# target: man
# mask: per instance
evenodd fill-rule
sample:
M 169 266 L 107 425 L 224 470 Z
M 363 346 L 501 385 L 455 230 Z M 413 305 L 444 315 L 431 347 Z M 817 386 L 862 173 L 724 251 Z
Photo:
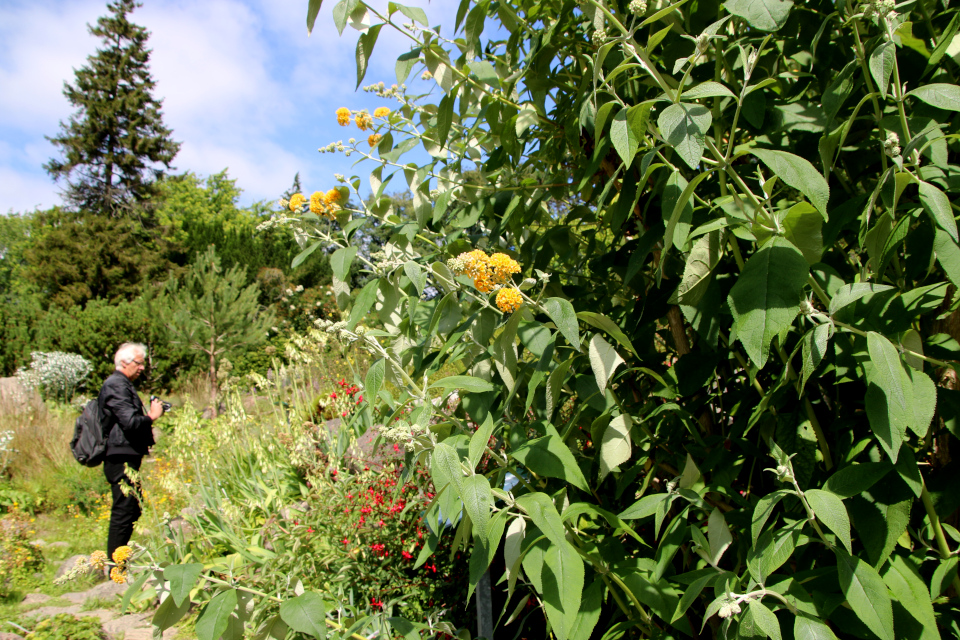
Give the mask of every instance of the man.
M 139 488 L 126 474 L 125 465 L 139 471 L 143 457 L 154 443 L 152 423 L 164 413 L 161 400 L 153 400 L 147 414 L 132 382 L 140 376 L 145 367 L 146 347 L 138 343 L 123 343 L 114 356 L 116 371 L 107 378 L 100 392 L 99 399 L 102 424 L 107 437 L 107 443 L 104 473 L 111 486 L 113 503 L 108 533 L 108 556 L 112 558 L 115 548 L 128 544 L 135 523 L 142 513 L 138 498 Z

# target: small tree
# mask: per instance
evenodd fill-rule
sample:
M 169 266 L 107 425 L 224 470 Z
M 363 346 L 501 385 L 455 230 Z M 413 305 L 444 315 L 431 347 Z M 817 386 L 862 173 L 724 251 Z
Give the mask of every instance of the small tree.
M 258 303 L 259 287 L 256 283 L 245 287 L 246 277 L 244 268 L 236 266 L 224 272 L 213 245 L 196 257 L 182 281 L 178 279 L 168 281 L 161 296 L 157 299 L 159 316 L 173 334 L 173 342 L 183 344 L 206 355 L 208 359 L 212 402 L 216 411 L 217 381 L 217 363 L 221 356 L 260 344 L 265 340 L 267 331 L 274 321 L 272 312 L 262 310 Z

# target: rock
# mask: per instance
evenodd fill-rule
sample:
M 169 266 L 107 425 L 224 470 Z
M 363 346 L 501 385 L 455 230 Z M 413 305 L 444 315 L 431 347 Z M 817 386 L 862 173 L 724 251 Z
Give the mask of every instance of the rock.
M 90 616 L 99 618 L 102 624 L 112 621 L 116 618 L 116 613 L 113 611 L 105 609 L 98 609 L 90 611 L 86 611 L 81 614 L 81 616 Z
M 152 629 L 151 622 L 152 612 L 144 612 L 124 615 L 105 622 L 103 626 L 104 631 L 111 640 L 121 638 L 125 640 L 135 640 L 142 637 L 145 640 L 152 640 Z
M 78 604 L 83 604 L 87 600 L 88 596 L 86 592 L 72 592 L 61 595 L 61 597 L 73 603 Z
M 309 510 L 309 503 L 305 501 L 301 501 L 301 502 L 281 508 L 279 512 L 282 519 L 289 520 L 298 519 L 299 515 L 304 513 Z
M 74 555 L 63 561 L 59 567 L 55 575 L 55 579 L 63 576 L 74 568 L 78 559 L 86 559 L 87 555 Z
M 39 619 L 53 616 L 58 614 L 65 613 L 73 615 L 78 615 L 81 611 L 81 605 L 77 604 L 65 607 L 42 607 L 29 612 L 27 615 Z
M 29 544 L 31 544 L 38 547 L 42 547 L 47 545 L 47 542 L 42 539 L 38 539 L 33 541 Z
M 16 633 L 8 632 L 0 632 L 0 640 L 24 640 L 24 638 Z
M 186 518 L 191 518 L 196 517 L 199 513 L 199 509 L 192 507 L 185 507 L 180 511 L 180 515 Z
M 109 599 L 123 594 L 127 588 L 127 585 L 117 584 L 110 580 L 97 585 L 85 592 L 85 598 L 94 598 Z
M 54 548 L 66 548 L 70 546 L 70 543 L 66 541 L 53 541 L 55 542 L 49 543 L 49 547 Z
M 214 408 L 209 406 L 204 408 L 203 413 L 202 411 L 201 419 L 206 420 L 212 420 L 215 416 Z
M 40 593 L 28 593 L 24 598 L 21 604 L 27 605 L 40 604 L 49 600 L 50 600 L 50 596 Z
M 183 518 L 181 517 L 171 519 L 168 525 L 172 533 L 175 533 L 182 537 L 183 540 L 191 540 L 196 534 L 196 528 Z

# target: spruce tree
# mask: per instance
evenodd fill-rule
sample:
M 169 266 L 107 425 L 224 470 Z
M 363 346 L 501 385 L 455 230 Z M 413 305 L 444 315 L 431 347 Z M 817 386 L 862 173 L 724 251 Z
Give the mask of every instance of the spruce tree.
M 66 123 L 61 122 L 61 134 L 48 139 L 62 151 L 62 157 L 46 163 L 45 168 L 56 182 L 66 181 L 64 196 L 67 204 L 76 209 L 113 217 L 136 217 L 146 222 L 143 214 L 151 209 L 151 199 L 157 192 L 157 181 L 171 165 L 180 145 L 171 138 L 172 131 L 162 124 L 161 101 L 152 96 L 155 85 L 149 70 L 150 50 L 145 47 L 150 33 L 146 29 L 129 21 L 128 16 L 140 3 L 135 0 L 116 0 L 108 4 L 109 15 L 99 18 L 96 25 L 88 27 L 91 34 L 103 40 L 95 55 L 89 56 L 87 65 L 75 71 L 75 85 L 65 83 L 64 94 L 77 110 Z

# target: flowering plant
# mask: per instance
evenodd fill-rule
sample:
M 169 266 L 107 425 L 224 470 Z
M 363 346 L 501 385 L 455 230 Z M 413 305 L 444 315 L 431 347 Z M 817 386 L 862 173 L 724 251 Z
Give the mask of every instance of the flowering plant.
M 60 352 L 31 352 L 31 364 L 27 367 L 18 369 L 15 376 L 26 389 L 37 389 L 44 397 L 52 398 L 65 403 L 70 401 L 92 371 L 92 364 L 80 355 Z

